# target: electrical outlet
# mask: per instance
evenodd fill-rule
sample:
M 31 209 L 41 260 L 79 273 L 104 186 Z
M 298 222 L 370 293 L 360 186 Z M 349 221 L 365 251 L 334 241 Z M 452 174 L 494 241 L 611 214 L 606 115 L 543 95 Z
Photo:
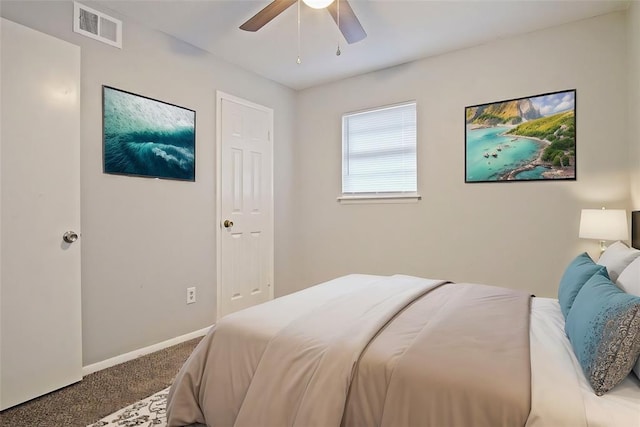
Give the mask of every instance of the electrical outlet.
M 196 287 L 191 287 L 187 288 L 187 295 L 186 302 L 187 304 L 191 304 L 196 302 Z

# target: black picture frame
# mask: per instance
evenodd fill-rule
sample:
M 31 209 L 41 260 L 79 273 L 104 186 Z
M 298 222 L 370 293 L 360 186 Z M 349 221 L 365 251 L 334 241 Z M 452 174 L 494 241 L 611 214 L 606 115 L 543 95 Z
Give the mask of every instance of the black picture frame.
M 195 182 L 196 145 L 196 111 L 187 108 L 109 86 L 102 85 L 103 122 L 103 172 L 109 174 L 187 181 Z
M 576 180 L 576 89 L 565 90 L 465 107 L 465 183 L 507 182 Z

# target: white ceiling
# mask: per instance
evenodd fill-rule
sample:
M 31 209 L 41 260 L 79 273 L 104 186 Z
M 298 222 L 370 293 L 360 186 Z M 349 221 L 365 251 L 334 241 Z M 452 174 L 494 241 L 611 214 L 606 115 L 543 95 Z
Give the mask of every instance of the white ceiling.
M 292 6 L 256 33 L 242 31 L 238 27 L 268 4 L 270 0 L 102 0 L 83 2 L 101 9 L 112 9 L 148 27 L 159 30 L 207 51 L 223 59 L 294 89 L 302 89 L 327 82 L 514 35 L 538 30 L 627 8 L 631 0 L 400 0 L 348 0 L 368 35 L 363 41 L 349 45 L 340 37 L 336 26 L 327 11 L 312 9 L 303 5 L 301 9 L 301 64 L 297 65 L 297 7 Z M 342 55 L 335 56 L 339 39 Z

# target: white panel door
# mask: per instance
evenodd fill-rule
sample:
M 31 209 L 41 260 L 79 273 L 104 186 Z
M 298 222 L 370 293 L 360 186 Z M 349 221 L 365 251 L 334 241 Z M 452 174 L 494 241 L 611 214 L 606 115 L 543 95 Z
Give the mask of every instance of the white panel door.
M 273 201 L 272 178 L 272 143 L 273 113 L 270 109 L 218 92 L 218 183 L 219 196 L 218 271 L 218 317 L 268 300 L 273 298 Z
M 1 191 L 0 350 L 0 409 L 4 409 L 80 380 L 82 376 L 80 259 L 80 242 L 68 243 L 63 240 L 63 233 L 71 230 L 80 233 L 80 48 L 2 18 L 1 27 L 1 102 L 0 187 Z

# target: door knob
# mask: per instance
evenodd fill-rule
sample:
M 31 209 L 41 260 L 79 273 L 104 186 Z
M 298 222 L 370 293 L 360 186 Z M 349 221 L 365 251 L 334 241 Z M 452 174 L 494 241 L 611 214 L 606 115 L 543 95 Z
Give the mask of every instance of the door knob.
M 73 231 L 68 231 L 63 234 L 63 240 L 68 243 L 72 243 L 76 241 L 78 238 L 78 234 Z
M 225 228 L 230 228 L 234 226 L 233 222 L 229 220 L 225 220 L 223 224 Z

